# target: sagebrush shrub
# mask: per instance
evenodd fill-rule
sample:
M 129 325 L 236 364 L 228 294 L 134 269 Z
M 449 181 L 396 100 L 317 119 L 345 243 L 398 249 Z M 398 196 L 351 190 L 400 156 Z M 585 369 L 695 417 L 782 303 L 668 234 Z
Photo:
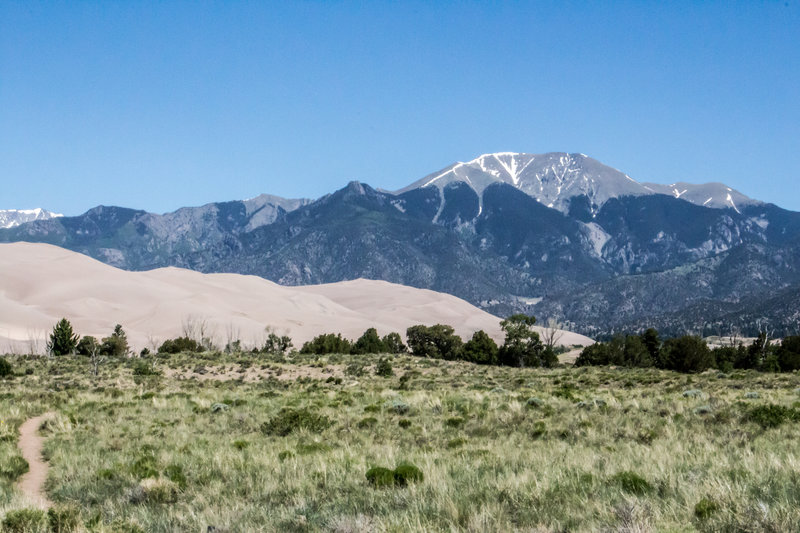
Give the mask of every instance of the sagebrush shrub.
M 389 409 L 396 414 L 401 415 L 405 415 L 409 413 L 411 407 L 407 403 L 400 399 L 396 399 L 391 402 Z
M 267 422 L 263 423 L 260 430 L 266 435 L 275 436 L 286 436 L 295 431 L 301 429 L 305 429 L 314 433 L 320 433 L 332 425 L 332 423 L 326 416 L 314 413 L 306 409 L 300 409 L 282 408 L 277 415 Z

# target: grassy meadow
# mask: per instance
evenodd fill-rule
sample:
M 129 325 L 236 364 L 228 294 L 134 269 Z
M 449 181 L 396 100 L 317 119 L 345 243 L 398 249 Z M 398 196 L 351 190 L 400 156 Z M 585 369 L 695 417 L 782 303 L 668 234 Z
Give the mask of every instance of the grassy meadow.
M 248 531 L 392 531 L 791 531 L 800 528 L 800 375 L 750 372 L 686 374 L 665 371 L 599 368 L 514 369 L 391 355 L 391 376 L 376 356 L 223 354 L 207 353 L 142 359 L 107 359 L 94 377 L 88 357 L 32 358 L 8 356 L 16 375 L 0 380 L 0 514 L 5 531 L 95 531 L 99 532 Z M 56 415 L 41 427 L 50 468 L 46 493 L 64 519 L 61 527 L 18 512 L 27 505 L 13 485 L 18 476 L 17 428 L 28 417 L 50 411 Z M 423 477 L 397 475 L 408 463 L 420 469 Z M 387 468 L 366 478 L 373 466 Z

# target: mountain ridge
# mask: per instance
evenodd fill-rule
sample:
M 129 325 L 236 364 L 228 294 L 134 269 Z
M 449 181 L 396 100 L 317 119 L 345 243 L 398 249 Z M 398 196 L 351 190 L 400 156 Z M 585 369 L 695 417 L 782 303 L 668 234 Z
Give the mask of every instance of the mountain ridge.
M 735 206 L 686 201 L 689 192 L 620 194 L 616 183 L 642 191 L 642 184 L 581 154 L 567 162 L 562 154 L 551 154 L 545 162 L 574 165 L 576 191 L 549 189 L 558 192 L 581 192 L 594 181 L 593 198 L 584 194 L 562 195 L 560 209 L 550 207 L 518 186 L 526 181 L 550 178 L 523 176 L 531 167 L 509 153 L 488 156 L 476 166 L 450 173 L 452 166 L 393 194 L 356 181 L 313 201 L 260 196 L 250 200 L 215 203 L 159 215 L 118 207 L 98 206 L 79 216 L 33 222 L 0 231 L 0 242 L 46 242 L 75 250 L 121 268 L 140 271 L 172 265 L 199 271 L 254 274 L 285 285 L 319 284 L 358 278 L 379 279 L 453 294 L 498 315 L 521 311 L 571 322 L 582 333 L 603 334 L 662 317 L 666 326 L 676 321 L 666 316 L 710 299 L 717 315 L 726 315 L 737 303 L 760 298 L 759 292 L 784 290 L 799 282 L 800 256 L 796 251 L 800 227 L 800 214 L 769 204 L 735 198 Z M 489 168 L 507 179 L 485 176 Z M 602 184 L 605 175 L 612 175 L 611 188 Z M 742 257 L 738 262 L 716 260 L 725 257 Z M 620 294 L 642 301 L 620 301 Z M 709 191 L 701 190 L 692 196 L 700 198 Z M 764 282 L 740 283 L 751 278 Z M 704 275 L 690 274 L 698 268 Z M 585 173 L 600 167 L 595 175 Z

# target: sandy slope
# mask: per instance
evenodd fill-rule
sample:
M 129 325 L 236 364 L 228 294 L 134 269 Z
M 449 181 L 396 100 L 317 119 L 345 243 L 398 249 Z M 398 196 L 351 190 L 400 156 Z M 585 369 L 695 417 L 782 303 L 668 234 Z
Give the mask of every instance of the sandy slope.
M 206 333 L 223 346 L 229 338 L 240 338 L 245 345 L 261 344 L 265 336 L 265 325 L 292 337 L 296 346 L 322 332 L 341 332 L 346 338 L 357 338 L 367 327 L 376 327 L 381 335 L 394 330 L 403 333 L 409 325 L 443 323 L 452 325 L 465 340 L 477 329 L 483 329 L 498 340 L 502 338 L 498 318 L 450 295 L 385 282 L 362 279 L 332 284 L 300 287 L 284 287 L 258 277 L 233 274 L 204 274 L 176 268 L 166 268 L 143 272 L 130 272 L 117 269 L 80 254 L 45 244 L 14 243 L 0 245 L 0 352 L 12 349 L 28 351 L 34 343 L 41 351 L 47 334 L 61 317 L 67 317 L 80 335 L 108 336 L 116 323 L 122 324 L 136 350 L 180 335 L 185 324 L 206 325 Z M 566 344 L 590 344 L 591 339 L 567 332 L 560 340 Z

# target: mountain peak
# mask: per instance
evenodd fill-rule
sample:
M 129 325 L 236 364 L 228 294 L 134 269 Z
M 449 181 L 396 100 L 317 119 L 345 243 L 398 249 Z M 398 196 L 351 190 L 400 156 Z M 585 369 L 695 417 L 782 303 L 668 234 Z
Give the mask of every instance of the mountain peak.
M 0 210 L 0 228 L 11 228 L 27 222 L 38 220 L 47 220 L 52 218 L 63 217 L 63 214 L 54 213 L 41 208 L 33 209 L 18 209 Z
M 738 211 L 741 207 L 760 203 L 720 183 L 710 183 L 697 185 L 680 182 L 669 185 L 641 183 L 622 172 L 606 165 L 582 153 L 553 152 L 541 154 L 513 152 L 498 152 L 483 154 L 467 162 L 458 162 L 427 176 L 396 192 L 400 194 L 415 189 L 435 186 L 441 190 L 451 184 L 464 183 L 475 191 L 480 198 L 487 187 L 495 183 L 505 183 L 522 191 L 547 206 L 568 214 L 571 199 L 578 196 L 587 196 L 590 209 L 593 214 L 609 199 L 625 196 L 640 196 L 656 194 L 667 194 L 702 206 L 714 208 L 731 208 Z
M 442 189 L 451 183 L 463 182 L 470 186 L 480 197 L 488 186 L 494 183 L 506 183 L 524 192 L 546 206 L 567 212 L 569 207 L 569 201 L 573 196 L 586 195 L 595 210 L 611 197 L 650 194 L 643 186 L 622 172 L 607 166 L 581 153 L 554 152 L 542 154 L 507 152 L 496 152 L 482 155 L 468 162 L 459 162 L 426 177 L 403 189 L 399 193 L 422 187 L 435 186 Z

